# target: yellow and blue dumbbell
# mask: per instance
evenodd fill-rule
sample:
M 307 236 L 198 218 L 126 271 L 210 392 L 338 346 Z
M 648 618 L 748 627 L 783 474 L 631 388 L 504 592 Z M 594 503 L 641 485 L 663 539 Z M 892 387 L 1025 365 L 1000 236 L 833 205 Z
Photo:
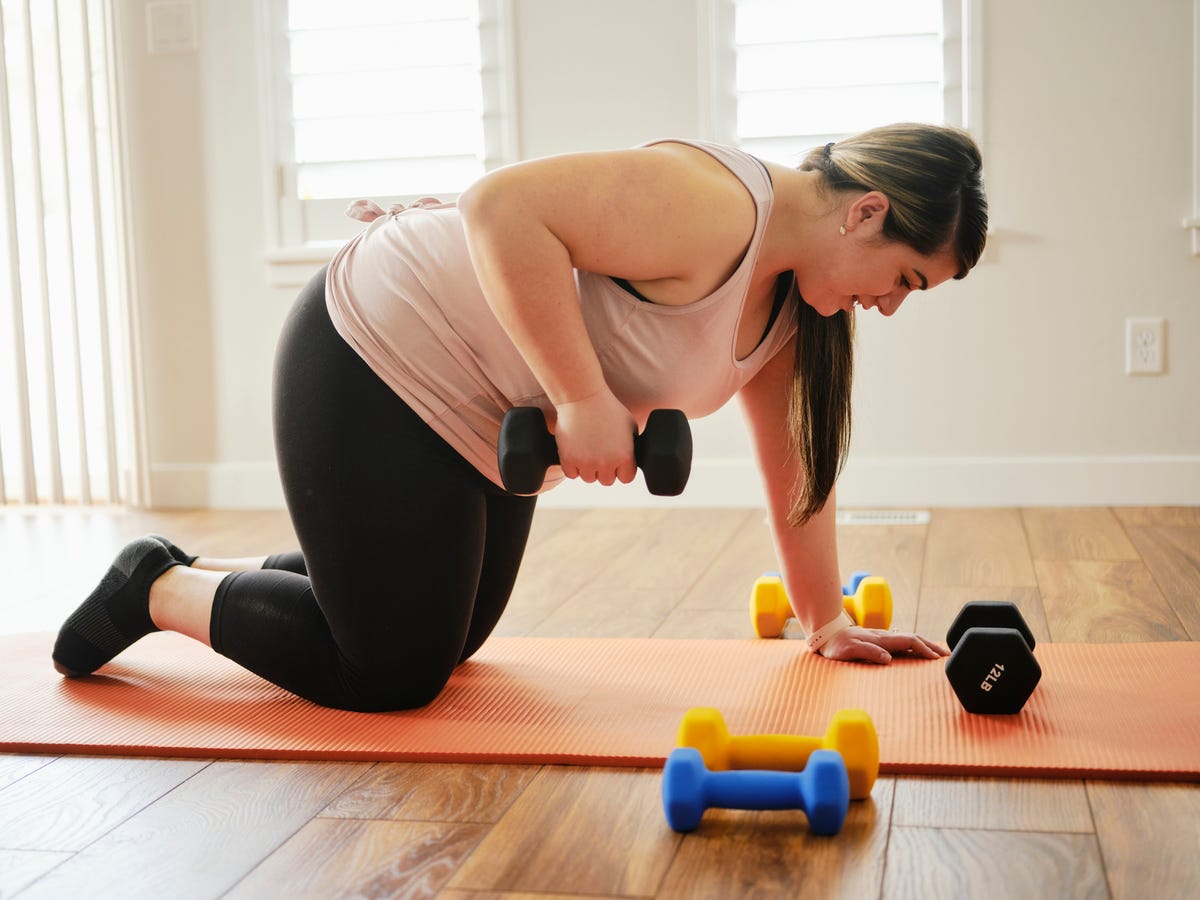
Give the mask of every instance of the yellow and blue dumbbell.
M 849 805 L 848 777 L 844 763 L 838 753 L 828 750 L 815 750 L 804 769 L 798 772 L 761 770 L 731 771 L 712 771 L 706 765 L 700 753 L 694 748 L 683 747 L 673 750 L 665 764 L 661 783 L 663 807 L 669 826 L 677 832 L 690 832 L 699 827 L 704 812 L 710 808 L 760 810 L 801 809 L 806 813 L 812 834 L 828 836 L 838 834 L 847 816 Z
M 843 587 L 844 607 L 855 623 L 866 628 L 886 629 L 891 627 L 892 611 L 892 595 L 886 579 L 861 571 L 853 572 L 850 583 Z M 756 635 L 761 638 L 774 638 L 783 634 L 788 620 L 793 618 L 793 612 L 780 573 L 768 572 L 758 578 L 754 584 L 750 600 L 751 621 Z
M 814 752 L 819 750 L 836 751 L 843 759 L 849 782 L 850 799 L 863 799 L 869 796 L 879 772 L 880 754 L 877 734 L 870 716 L 862 709 L 843 709 L 834 714 L 823 736 L 805 736 L 787 734 L 731 735 L 718 709 L 697 707 L 689 710 L 682 719 L 677 736 L 677 746 L 697 749 L 709 771 L 749 769 L 798 772 L 803 770 Z

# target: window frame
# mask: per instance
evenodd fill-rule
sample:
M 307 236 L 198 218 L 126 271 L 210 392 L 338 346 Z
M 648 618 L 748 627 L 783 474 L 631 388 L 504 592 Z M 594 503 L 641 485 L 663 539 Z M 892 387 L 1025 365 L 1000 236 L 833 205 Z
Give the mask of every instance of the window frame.
M 287 38 L 288 0 L 257 0 L 256 37 L 259 50 L 259 82 L 262 201 L 265 223 L 263 259 L 266 266 L 268 285 L 280 287 L 302 286 L 311 277 L 313 266 L 328 263 L 345 238 L 309 240 L 306 235 L 308 221 L 314 217 L 326 223 L 335 215 L 328 210 L 337 205 L 336 216 L 352 198 L 303 201 L 295 189 L 297 172 L 291 121 L 291 102 L 288 42 Z M 484 171 L 489 171 L 518 160 L 513 0 L 478 0 L 484 135 Z M 418 196 L 379 194 L 371 197 L 382 205 L 413 202 Z M 458 195 L 443 193 L 440 199 L 453 200 Z
M 1192 18 L 1193 36 L 1193 57 L 1192 126 L 1193 135 L 1192 146 L 1192 205 L 1191 214 L 1183 219 L 1182 226 L 1190 232 L 1190 247 L 1192 255 L 1200 257 L 1200 0 L 1193 0 L 1193 14 Z
M 983 61 L 982 52 L 983 0 L 942 0 L 943 30 L 944 122 L 967 129 L 982 146 L 983 131 L 982 86 Z M 701 122 L 701 129 L 707 139 L 731 146 L 738 146 L 737 125 L 735 20 L 735 0 L 708 0 L 706 9 L 699 17 L 698 51 Z

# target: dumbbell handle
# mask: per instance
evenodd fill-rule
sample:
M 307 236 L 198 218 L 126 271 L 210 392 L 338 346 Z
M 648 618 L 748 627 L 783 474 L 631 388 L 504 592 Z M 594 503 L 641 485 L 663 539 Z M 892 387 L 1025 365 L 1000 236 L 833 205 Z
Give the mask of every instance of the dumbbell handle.
M 798 771 L 803 769 L 811 754 L 825 745 L 821 737 L 780 734 L 730 735 L 725 746 L 730 769 L 763 769 L 781 771 Z
M 857 570 L 851 573 L 850 582 L 842 587 L 842 592 L 844 597 L 853 597 L 857 592 L 860 585 L 865 578 L 870 577 L 870 572 L 865 570 Z
M 704 799 L 707 806 L 731 809 L 761 810 L 806 809 L 806 801 L 800 776 L 796 773 L 775 771 L 720 771 L 709 773 L 704 782 Z

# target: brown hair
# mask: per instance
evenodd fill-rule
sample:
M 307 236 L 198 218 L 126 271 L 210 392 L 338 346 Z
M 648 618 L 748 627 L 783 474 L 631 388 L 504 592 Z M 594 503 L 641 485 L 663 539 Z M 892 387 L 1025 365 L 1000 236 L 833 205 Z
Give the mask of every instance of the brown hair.
M 820 172 L 824 189 L 831 194 L 878 190 L 890 200 L 882 231 L 883 239 L 901 242 L 927 257 L 948 246 L 956 255 L 959 268 L 955 278 L 962 279 L 981 257 L 986 240 L 987 204 L 983 187 L 981 153 L 972 138 L 961 129 L 921 124 L 904 123 L 877 128 L 810 151 L 798 169 Z M 854 316 L 845 310 L 825 318 L 806 303 L 800 301 L 789 428 L 803 468 L 788 518 L 790 524 L 800 526 L 823 508 L 845 463 L 850 444 Z

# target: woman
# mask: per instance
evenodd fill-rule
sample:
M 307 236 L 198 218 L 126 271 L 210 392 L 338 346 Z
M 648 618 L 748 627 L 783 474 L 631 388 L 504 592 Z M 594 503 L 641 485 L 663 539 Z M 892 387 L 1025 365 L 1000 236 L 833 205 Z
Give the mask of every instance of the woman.
M 947 651 L 915 635 L 858 628 L 843 616 L 834 524 L 834 487 L 849 441 L 853 317 L 857 308 L 893 315 L 909 294 L 966 275 L 983 250 L 987 216 L 978 149 L 964 132 L 930 126 L 897 124 L 814 150 L 797 170 L 762 162 L 743 152 L 702 142 L 666 141 L 627 151 L 564 155 L 506 167 L 482 178 L 450 206 L 427 201 L 388 213 L 360 201 L 351 213 L 371 223 L 303 291 L 284 328 L 276 359 L 274 417 L 281 480 L 302 552 L 247 560 L 200 560 L 153 535 L 128 544 L 92 595 L 64 624 L 53 654 L 57 670 L 69 676 L 89 673 L 146 633 L 165 628 L 193 637 L 284 688 L 320 704 L 361 711 L 426 705 L 493 630 L 513 587 L 537 498 L 509 495 L 500 485 L 495 452 L 500 419 L 511 405 L 540 405 L 556 435 L 562 471 L 552 470 L 544 490 L 565 477 L 608 485 L 635 477 L 632 436 L 653 407 L 679 408 L 693 418 L 739 396 L 766 487 L 771 527 L 788 594 L 813 650 L 831 659 L 887 663 L 896 652 L 934 659 Z

